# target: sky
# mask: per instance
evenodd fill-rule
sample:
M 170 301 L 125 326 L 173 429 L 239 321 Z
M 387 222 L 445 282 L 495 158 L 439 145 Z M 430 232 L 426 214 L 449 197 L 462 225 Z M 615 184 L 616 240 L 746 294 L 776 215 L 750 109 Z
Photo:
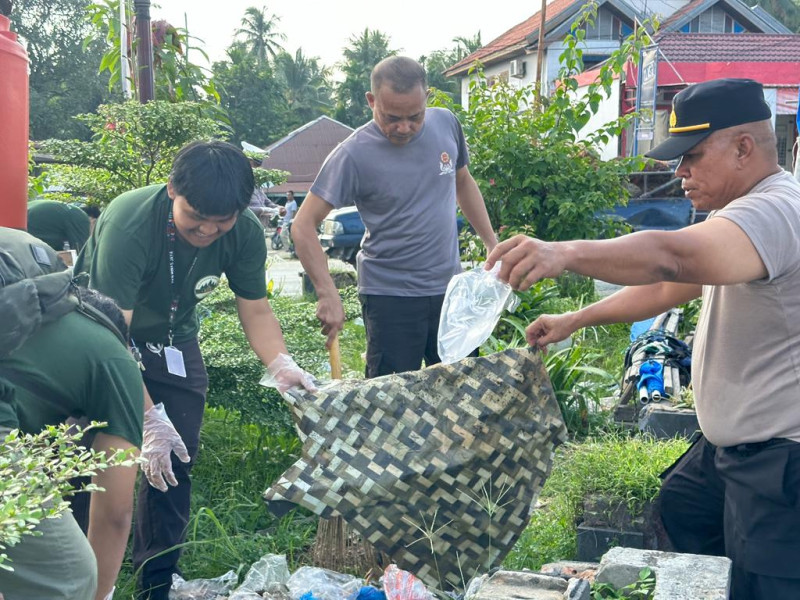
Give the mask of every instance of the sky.
M 453 47 L 454 36 L 473 37 L 479 30 L 485 44 L 537 12 L 541 5 L 540 0 L 464 0 L 460 2 L 432 2 L 428 0 L 271 0 L 267 2 L 260 0 L 153 0 L 151 19 L 165 19 L 177 27 L 184 27 L 186 18 L 190 35 L 203 40 L 203 44 L 195 43 L 204 49 L 212 61 L 223 59 L 248 6 L 267 7 L 267 11 L 280 17 L 278 29 L 287 36 L 283 47 L 292 54 L 301 46 L 306 57 L 319 57 L 324 65 L 331 67 L 342 59 L 342 49 L 348 45 L 349 38 L 367 28 L 376 29 L 390 36 L 390 48 L 416 59 L 434 50 Z M 190 60 L 201 65 L 200 56 L 190 56 Z

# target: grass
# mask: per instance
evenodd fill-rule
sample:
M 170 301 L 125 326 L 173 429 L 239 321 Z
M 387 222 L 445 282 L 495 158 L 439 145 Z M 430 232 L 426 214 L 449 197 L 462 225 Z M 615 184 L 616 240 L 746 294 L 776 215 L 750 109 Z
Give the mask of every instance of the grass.
M 686 449 L 688 441 L 681 439 L 663 441 L 643 436 L 608 433 L 593 439 L 588 439 L 579 444 L 568 444 L 557 452 L 552 472 L 542 490 L 539 507 L 534 513 L 530 524 L 504 562 L 506 568 L 517 569 L 525 568 L 538 569 L 547 562 L 574 558 L 576 553 L 576 532 L 584 498 L 592 494 L 598 493 L 624 500 L 634 515 L 641 511 L 642 507 L 657 496 L 660 485 L 659 474 L 676 460 Z
M 315 533 L 317 518 L 299 509 L 280 519 L 271 515 L 260 495 L 299 457 L 300 443 L 293 430 L 245 423 L 237 412 L 209 406 L 205 412 L 198 460 L 192 472 L 193 487 L 191 516 L 187 538 L 179 565 L 187 579 L 218 577 L 230 569 L 243 576 L 251 564 L 267 553 L 285 554 L 292 568 L 301 564 Z M 134 578 L 130 557 L 126 558 L 114 598 L 130 599 L 134 593 Z

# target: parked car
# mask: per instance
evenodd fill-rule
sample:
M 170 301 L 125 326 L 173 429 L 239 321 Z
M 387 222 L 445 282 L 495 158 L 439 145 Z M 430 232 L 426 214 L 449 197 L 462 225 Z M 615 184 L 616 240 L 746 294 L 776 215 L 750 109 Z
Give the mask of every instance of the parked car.
M 662 230 L 673 230 L 704 221 L 707 216 L 707 211 L 695 211 L 690 200 L 684 196 L 681 186 L 681 179 L 676 177 L 673 171 L 649 171 L 632 174 L 631 180 L 638 192 L 633 195 L 625 206 L 617 205 L 611 212 L 614 216 L 627 222 L 635 231 L 651 229 Z
M 356 256 L 360 248 L 365 229 L 363 222 L 355 206 L 338 209 L 332 210 L 321 224 L 319 230 L 319 239 L 323 249 L 330 258 L 336 258 L 356 266 Z
M 339 209 L 332 210 L 320 225 L 318 237 L 324 251 L 331 258 L 336 258 L 356 266 L 356 257 L 360 249 L 365 230 L 363 222 L 355 206 L 350 206 Z M 468 223 L 460 213 L 457 217 L 458 230 L 461 231 Z

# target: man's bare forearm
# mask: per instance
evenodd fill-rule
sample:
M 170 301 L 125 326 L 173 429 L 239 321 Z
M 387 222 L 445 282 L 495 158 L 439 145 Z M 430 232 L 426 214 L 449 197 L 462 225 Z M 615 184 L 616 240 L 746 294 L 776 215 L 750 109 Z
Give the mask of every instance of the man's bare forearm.
M 691 284 L 682 284 L 666 282 L 648 285 L 626 287 L 609 296 L 574 313 L 573 325 L 575 330 L 585 327 L 623 322 L 634 322 L 653 317 L 673 307 L 699 297 L 702 291 L 702 286 Z
M 591 241 L 580 240 L 554 243 L 561 247 L 557 250 L 564 256 L 564 269 L 570 271 L 619 285 L 646 285 L 662 281 L 675 281 L 680 273 L 680 263 L 676 254 L 669 232 L 647 231 L 632 234 L 609 240 Z
M 302 221 L 298 223 L 297 219 L 292 226 L 292 235 L 295 246 L 295 251 L 312 283 L 318 296 L 338 295 L 338 291 L 329 272 L 327 258 L 320 244 L 313 225 Z

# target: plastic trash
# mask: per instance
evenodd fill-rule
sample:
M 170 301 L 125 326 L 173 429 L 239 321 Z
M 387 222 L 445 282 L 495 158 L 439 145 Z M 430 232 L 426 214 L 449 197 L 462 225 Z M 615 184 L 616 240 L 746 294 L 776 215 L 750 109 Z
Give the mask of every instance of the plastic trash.
M 448 364 L 464 358 L 486 341 L 491 334 L 505 309 L 512 311 L 520 304 L 510 285 L 496 278 L 502 264 L 499 262 L 489 271 L 478 269 L 469 270 L 454 276 L 448 284 L 441 313 L 438 336 L 438 352 L 442 362 Z
M 228 600 L 248 600 L 263 599 L 262 593 L 266 593 L 268 598 L 289 598 L 287 585 L 290 575 L 285 555 L 267 554 L 252 565 L 245 576 L 243 583 L 232 593 Z
M 639 336 L 643 334 L 650 329 L 656 318 L 654 317 L 641 321 L 634 322 L 631 326 L 630 335 L 630 341 L 635 342 Z
M 294 572 L 288 580 L 287 585 L 292 600 L 355 600 L 363 585 L 363 580 L 352 576 L 316 567 L 301 567 Z M 311 596 L 305 596 L 310 592 Z
M 281 596 L 274 596 L 269 594 L 265 595 L 247 590 L 242 591 L 236 590 L 229 595 L 226 600 L 264 600 L 265 597 L 271 600 L 291 600 L 288 593 Z
M 215 600 L 220 595 L 227 595 L 234 587 L 237 584 L 238 578 L 235 572 L 232 570 L 217 578 L 211 579 L 198 579 L 187 581 L 178 575 L 173 573 L 172 582 L 169 593 L 169 600 Z
M 434 596 L 427 589 L 423 583 L 412 574 L 399 568 L 396 564 L 391 564 L 386 568 L 383 578 L 383 585 L 387 600 L 434 600 Z
M 387 600 L 385 593 L 381 590 L 370 586 L 365 586 L 361 588 L 356 600 Z

